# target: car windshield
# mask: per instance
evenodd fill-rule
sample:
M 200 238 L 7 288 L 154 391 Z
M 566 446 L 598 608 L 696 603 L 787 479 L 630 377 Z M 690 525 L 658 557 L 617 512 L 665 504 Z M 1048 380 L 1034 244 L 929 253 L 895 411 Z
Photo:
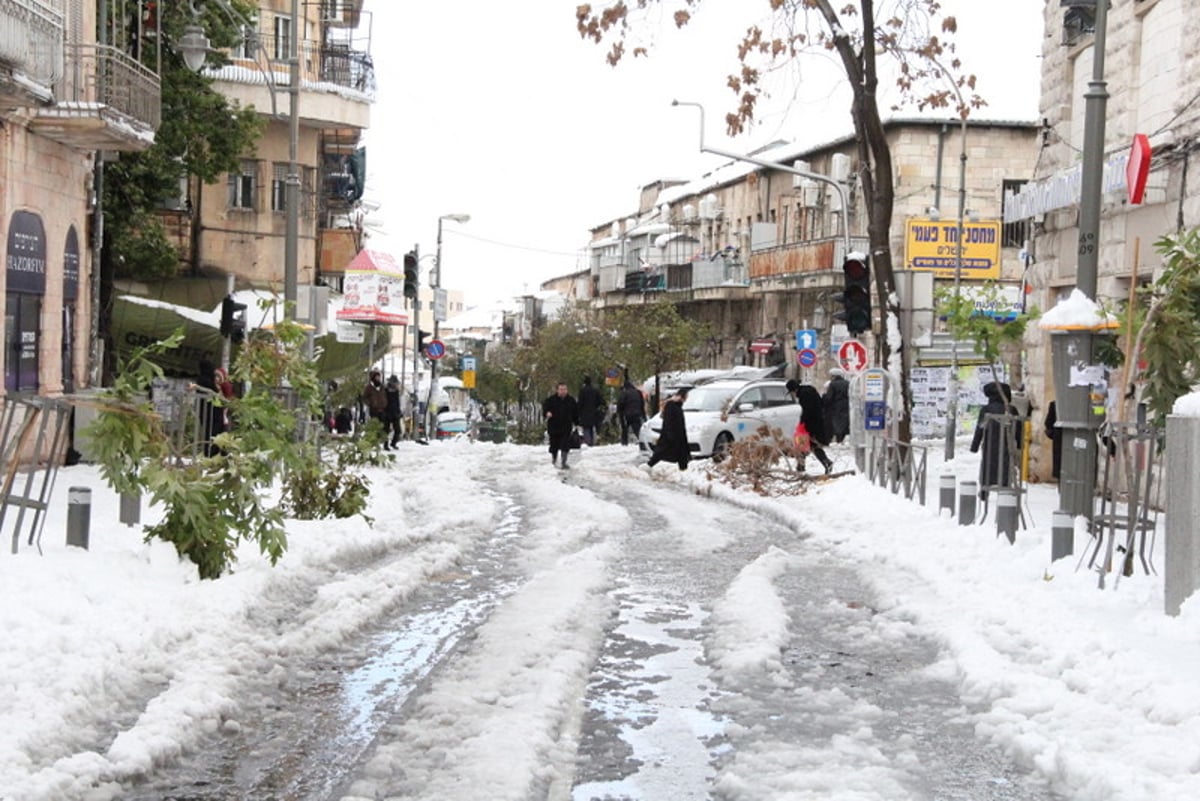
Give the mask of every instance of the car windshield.
M 699 386 L 691 390 L 683 405 L 684 411 L 720 412 L 724 409 L 739 387 Z

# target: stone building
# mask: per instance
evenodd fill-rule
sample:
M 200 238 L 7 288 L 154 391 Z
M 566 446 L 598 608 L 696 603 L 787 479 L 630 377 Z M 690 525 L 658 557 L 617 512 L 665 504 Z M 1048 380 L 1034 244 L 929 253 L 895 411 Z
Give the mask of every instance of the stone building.
M 0 4 L 0 229 L 0 241 L 5 245 L 5 269 L 0 279 L 6 321 L 0 344 L 4 367 L 5 396 L 54 396 L 89 385 L 95 308 L 96 268 L 94 237 L 99 220 L 94 179 L 104 155 L 149 148 L 159 121 L 160 91 L 158 73 L 138 62 L 140 44 L 153 35 L 154 19 L 144 14 L 108 12 L 141 6 L 58 0 L 10 0 Z
M 637 211 L 594 228 L 590 245 L 593 304 L 599 309 L 668 299 L 692 318 L 710 323 L 714 335 L 696 348 L 703 367 L 726 367 L 739 364 L 786 364 L 788 373 L 820 384 L 837 363 L 837 351 L 850 335 L 834 316 L 841 308 L 834 296 L 844 288 L 842 264 L 850 252 L 868 252 L 865 206 L 855 174 L 856 146 L 851 136 L 810 147 L 780 144 L 748 155 L 756 162 L 732 161 L 693 181 L 659 181 L 643 187 Z M 1023 225 L 1005 226 L 1000 220 L 1003 193 L 1029 180 L 1036 168 L 1040 130 L 1033 121 L 896 119 L 884 124 L 894 160 L 895 207 L 891 240 L 894 268 L 936 273 L 938 283 L 952 283 L 956 269 L 964 292 L 986 280 L 999 281 L 1017 298 L 1026 261 L 1021 257 L 1027 234 Z M 978 230 L 992 239 L 984 251 L 967 250 L 960 264 L 947 237 L 957 237 L 961 202 L 965 235 Z M 947 350 L 932 340 L 916 363 L 948 370 Z M 879 300 L 875 298 L 873 329 L 862 337 L 871 352 L 880 333 Z M 933 398 L 924 422 L 931 431 L 937 428 L 938 403 L 944 415 L 945 397 Z M 918 231 L 933 231 L 940 239 L 927 256 Z M 813 351 L 812 367 L 798 365 L 798 343 Z M 815 332 L 816 342 L 800 342 L 805 331 Z M 822 182 L 787 169 L 829 178 Z M 966 172 L 959 174 L 964 150 Z
M 1200 131 L 1200 51 L 1195 35 L 1200 24 L 1187 0 L 1141 0 L 1112 4 L 1107 13 L 1103 78 L 1107 93 L 1103 147 L 1105 158 L 1098 246 L 1097 300 L 1117 308 L 1129 301 L 1132 288 L 1152 282 L 1161 266 L 1153 245 L 1160 236 L 1200 225 L 1200 192 L 1189 178 L 1190 153 L 1194 152 Z M 1094 74 L 1094 2 L 1046 4 L 1041 105 L 1044 126 L 1039 156 L 1029 184 L 1007 201 L 1004 219 L 1029 224 L 1035 259 L 1028 276 L 1036 303 L 1045 311 L 1067 296 L 1076 285 L 1078 260 L 1080 182 L 1087 91 Z M 1029 391 L 1042 408 L 1054 397 L 1050 336 L 1031 330 L 1026 343 Z M 1143 133 L 1153 151 L 1142 202 L 1131 204 L 1126 173 L 1134 140 Z M 1049 457 L 1035 448 L 1035 464 L 1047 473 Z
M 364 0 L 325 0 L 301 3 L 294 23 L 291 0 L 260 0 L 255 30 L 249 31 L 227 67 L 211 71 L 215 89 L 244 107 L 252 106 L 264 115 L 267 126 L 253 153 L 245 154 L 240 170 L 211 185 L 192 181 L 183 211 L 189 265 L 193 273 L 235 275 L 240 285 L 283 291 L 287 237 L 286 189 L 289 181 L 292 120 L 289 53 L 293 38 L 297 44 L 299 81 L 295 143 L 300 195 L 297 252 L 297 283 L 304 288 L 321 280 L 339 289 L 342 272 L 362 246 L 358 207 L 365 185 L 365 155 L 360 146 L 375 98 L 375 75 L 370 52 L 369 25 L 360 25 Z

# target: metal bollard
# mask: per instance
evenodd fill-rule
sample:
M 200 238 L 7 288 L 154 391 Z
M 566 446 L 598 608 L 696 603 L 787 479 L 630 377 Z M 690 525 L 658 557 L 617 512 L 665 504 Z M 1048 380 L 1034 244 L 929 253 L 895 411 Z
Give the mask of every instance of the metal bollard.
M 131 526 L 137 525 L 140 521 L 140 505 L 141 497 L 140 493 L 129 493 L 120 495 L 119 518 L 120 522 L 126 525 Z
M 943 510 L 948 511 L 950 516 L 953 516 L 955 512 L 955 496 L 956 480 L 954 475 L 947 474 L 941 476 L 939 490 L 939 502 L 938 515 L 941 516 Z
M 1006 488 L 999 488 L 995 492 L 997 534 L 1005 534 L 1011 544 L 1015 544 L 1015 535 L 1019 519 L 1018 496 L 1015 490 Z
M 975 521 L 978 486 L 976 481 L 965 481 L 961 483 L 959 494 L 958 521 L 959 525 L 972 525 Z
M 89 544 L 90 517 L 91 505 L 91 489 L 86 487 L 71 487 L 68 491 L 68 509 L 66 545 L 88 549 Z
M 1052 547 L 1051 562 L 1055 561 L 1065 556 L 1073 554 L 1074 523 L 1072 515 L 1068 512 L 1059 510 L 1052 513 Z

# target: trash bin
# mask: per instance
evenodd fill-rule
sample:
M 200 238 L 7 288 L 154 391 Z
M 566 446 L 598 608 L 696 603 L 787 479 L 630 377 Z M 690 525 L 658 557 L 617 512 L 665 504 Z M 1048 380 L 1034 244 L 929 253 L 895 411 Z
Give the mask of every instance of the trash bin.
M 504 443 L 507 438 L 506 423 L 503 421 L 487 421 L 478 426 L 477 440 L 485 442 L 498 443 Z

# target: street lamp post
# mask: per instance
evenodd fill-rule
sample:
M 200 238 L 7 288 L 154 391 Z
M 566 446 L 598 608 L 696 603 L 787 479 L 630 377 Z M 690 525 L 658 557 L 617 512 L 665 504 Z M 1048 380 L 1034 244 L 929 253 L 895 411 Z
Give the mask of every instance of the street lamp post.
M 299 18 L 299 0 L 291 0 L 290 13 L 290 34 L 288 47 L 290 79 L 288 88 L 289 100 L 289 165 L 285 188 L 286 222 L 285 234 L 284 281 L 285 318 L 295 319 L 298 288 L 298 260 L 300 179 L 298 159 L 300 75 L 299 70 L 298 41 L 300 31 Z M 210 42 L 198 25 L 187 25 L 177 45 L 186 65 L 195 72 L 203 69 Z M 245 31 L 253 27 L 225 0 L 215 0 L 218 6 Z M 274 76 L 263 69 L 265 84 L 271 96 L 274 115 L 277 86 Z M 258 42 L 258 48 L 265 53 L 262 43 Z
M 299 0 L 291 0 L 290 14 L 289 67 L 290 74 L 289 89 L 289 165 L 285 191 L 286 215 L 284 280 L 285 318 L 295 319 L 297 299 L 300 179 L 298 161 L 299 115 L 298 106 L 300 84 L 298 42 L 300 33 L 298 8 Z
M 849 229 L 849 204 L 846 188 L 842 182 L 828 176 L 799 169 L 793 166 L 758 158 L 748 155 L 734 153 L 706 146 L 704 142 L 705 112 L 703 105 L 696 102 L 676 100 L 672 100 L 671 106 L 694 106 L 700 111 L 700 151 L 777 170 L 826 184 L 832 187 L 837 194 L 843 211 L 842 218 L 844 257 L 851 253 L 851 243 Z
M 960 89 L 950 72 L 937 60 L 929 58 L 947 80 L 957 99 L 960 119 L 960 162 L 957 219 L 957 239 L 955 245 L 955 261 L 953 290 L 954 304 L 958 306 L 961 296 L 961 283 L 963 260 L 964 218 L 966 214 L 966 178 L 968 154 L 967 147 L 968 124 L 967 119 L 967 106 Z M 959 384 L 959 358 L 957 337 L 951 337 L 951 372 L 948 389 L 944 458 L 947 462 L 955 457 Z
M 1093 302 L 1097 294 L 1107 100 L 1109 96 L 1105 79 L 1105 60 L 1107 17 L 1109 2 L 1094 2 L 1094 19 L 1092 76 L 1085 94 L 1085 111 L 1079 212 L 1076 287 Z M 1084 404 L 1066 403 L 1069 393 L 1082 393 L 1084 388 L 1071 386 L 1065 380 L 1059 390 L 1059 423 L 1064 444 L 1061 477 L 1059 484 L 1060 509 L 1074 516 L 1093 517 L 1099 447 L 1087 411 L 1082 420 L 1076 411 L 1065 419 L 1061 410 L 1071 407 L 1073 411 Z M 1077 331 L 1077 350 L 1089 359 L 1095 354 L 1095 334 L 1090 330 Z M 1057 377 L 1069 373 L 1069 365 L 1057 364 L 1054 369 Z M 1114 390 L 1123 393 L 1126 388 L 1122 386 Z
M 439 324 L 445 315 L 446 305 L 442 288 L 442 243 L 443 221 L 448 220 L 461 224 L 467 223 L 470 219 L 469 214 L 445 214 L 438 217 L 434 272 L 431 282 L 434 293 L 432 306 L 433 316 L 433 340 L 439 339 Z M 430 384 L 426 408 L 427 417 L 426 432 L 431 430 L 430 422 L 437 419 L 432 407 L 434 392 L 437 382 L 439 360 L 431 360 L 430 373 Z

